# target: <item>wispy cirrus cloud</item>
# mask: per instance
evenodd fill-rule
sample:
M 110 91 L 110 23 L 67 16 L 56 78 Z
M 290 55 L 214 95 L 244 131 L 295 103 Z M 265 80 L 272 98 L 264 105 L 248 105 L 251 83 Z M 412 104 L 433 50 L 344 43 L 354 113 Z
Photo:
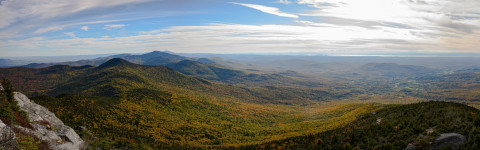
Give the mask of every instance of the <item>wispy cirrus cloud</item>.
M 174 50 L 177 52 L 194 52 L 229 53 L 234 52 L 249 53 L 262 52 L 267 53 L 272 52 L 292 52 L 293 49 L 299 52 L 318 52 L 326 54 L 357 54 L 381 52 L 403 52 L 407 49 L 423 50 L 433 48 L 438 48 L 433 41 L 425 40 L 418 36 L 410 33 L 408 29 L 382 28 L 387 31 L 385 33 L 380 30 L 363 28 L 351 26 L 337 26 L 331 25 L 322 27 L 310 25 L 252 25 L 230 24 L 212 24 L 204 26 L 176 26 L 165 29 L 146 32 L 133 36 L 115 37 L 87 38 L 80 38 L 53 40 L 46 40 L 42 38 L 30 39 L 30 42 L 20 41 L 10 41 L 10 43 L 0 43 L 1 46 L 8 47 L 14 47 L 21 46 L 25 43 L 30 43 L 23 49 L 32 48 L 44 47 L 50 50 L 57 50 L 59 55 L 66 50 L 78 51 L 83 50 L 92 50 L 101 48 L 105 53 L 118 52 L 138 52 L 140 46 L 142 51 L 148 51 L 161 49 L 168 50 Z M 439 49 L 447 53 L 449 49 Z M 464 47 L 469 49 L 472 47 Z
M 56 31 L 60 30 L 64 28 L 64 26 L 51 26 L 47 27 L 41 28 L 31 33 L 31 35 L 35 35 L 42 34 L 47 32 Z
M 0 19 L 0 29 L 10 26 L 18 22 L 23 21 L 28 21 L 28 19 L 32 19 L 32 21 L 47 21 L 50 19 L 67 16 L 84 11 L 88 10 L 99 9 L 105 8 L 134 3 L 140 3 L 149 1 L 147 0 L 120 0 L 116 1 L 102 0 L 85 0 L 79 1 L 49 0 L 37 0 L 33 1 L 29 0 L 6 0 L 1 2 L 0 9 L 0 13 L 2 16 Z
M 294 14 L 282 12 L 279 8 L 266 6 L 253 4 L 237 3 L 233 3 L 231 4 L 235 4 L 251 8 L 261 11 L 265 13 L 271 14 L 282 17 L 295 18 L 299 18 L 299 16 Z
M 122 0 L 107 4 L 107 0 L 64 1 L 30 0 L 5 0 L 0 6 L 0 51 L 2 55 L 23 55 L 20 53 L 42 54 L 46 51 L 56 55 L 76 53 L 109 53 L 160 50 L 171 50 L 177 52 L 213 52 L 218 53 L 239 52 L 315 52 L 327 54 L 350 54 L 412 52 L 480 53 L 480 0 L 371 0 L 367 1 L 351 0 L 286 0 L 256 1 L 256 4 L 232 3 L 219 0 L 213 0 L 201 4 L 195 0 L 169 1 L 145 1 Z M 184 17 L 172 17 L 169 23 L 162 16 L 152 19 L 134 20 L 143 17 L 161 16 L 170 14 L 178 14 L 178 10 L 195 10 L 195 15 Z M 248 11 L 253 11 L 257 13 L 267 13 L 273 15 L 260 15 L 252 20 L 243 14 Z M 199 12 L 197 7 L 204 7 L 208 9 Z M 230 10 L 220 9 L 215 6 L 224 6 Z M 121 29 L 121 32 L 108 32 L 114 29 Z M 222 24 L 211 24 L 211 22 L 222 22 Z M 152 10 L 146 14 L 143 9 Z M 277 16 L 294 19 L 281 19 Z M 166 13 L 150 13 L 160 11 Z M 126 29 L 127 24 L 132 27 Z
M 64 32 L 63 34 L 67 35 L 73 38 L 76 38 L 76 36 L 74 32 Z
M 323 21 L 313 22 L 316 24 L 326 24 L 356 26 L 364 28 L 376 28 L 379 30 L 384 28 L 401 29 L 407 29 L 408 33 L 416 35 L 424 42 L 435 43 L 436 46 L 431 46 L 427 48 L 420 48 L 424 51 L 446 50 L 460 52 L 468 51 L 471 52 L 480 52 L 480 48 L 474 48 L 480 46 L 473 41 L 480 41 L 479 31 L 480 21 L 480 1 L 474 0 L 446 0 L 442 1 L 430 0 L 371 0 L 367 2 L 355 0 L 331 0 L 327 1 L 321 0 L 298 0 L 296 4 L 306 5 L 314 9 L 299 15 L 306 16 L 315 17 Z M 407 47 L 398 46 L 389 48 L 402 49 L 407 49 Z
M 289 0 L 278 0 L 277 3 L 286 4 L 287 4 L 287 5 L 291 3 Z
M 169 15 L 174 15 L 178 12 L 171 12 L 177 7 L 172 7 L 164 10 L 157 8 L 143 8 L 147 6 L 154 6 L 165 7 L 159 4 L 173 4 L 181 2 L 177 2 L 148 0 L 118 0 L 114 1 L 104 0 L 83 0 L 79 1 L 63 0 L 4 0 L 0 2 L 0 38 L 9 37 L 23 37 L 33 35 L 38 35 L 50 32 L 64 30 L 70 27 L 89 24 L 98 24 L 110 22 L 133 20 L 148 17 L 155 17 Z M 158 15 L 141 16 L 137 14 L 143 11 L 166 11 L 163 13 L 152 13 Z M 124 12 L 123 10 L 129 10 Z
M 329 1 L 317 0 L 298 0 L 296 3 L 311 6 L 309 7 L 319 8 L 301 15 L 307 16 L 330 17 L 353 20 L 357 20 L 357 22 L 378 22 L 383 23 L 387 26 L 392 26 L 392 24 L 401 24 L 413 27 L 422 28 L 428 30 L 435 30 L 441 32 L 448 30 L 455 30 L 459 32 L 472 33 L 477 30 L 480 22 L 480 9 L 476 6 L 480 6 L 480 1 L 474 0 L 462 0 L 461 2 L 457 0 L 447 0 L 443 1 L 429 0 L 372 0 L 368 2 L 353 0 L 333 0 Z
M 277 25 L 273 24 L 265 25 L 219 24 L 211 24 L 199 26 L 175 26 L 164 29 L 142 32 L 136 35 L 117 37 L 54 39 L 48 39 L 37 37 L 21 40 L 0 42 L 1 48 L 13 50 L 3 54 L 16 55 L 12 53 L 22 53 L 41 54 L 43 51 L 37 51 L 40 47 L 59 54 L 69 54 L 73 51 L 85 54 L 95 54 L 99 49 L 104 53 L 127 52 L 143 52 L 155 50 L 172 50 L 179 52 L 240 53 L 260 53 L 295 52 L 314 52 L 333 55 L 356 55 L 382 53 L 425 52 L 443 52 L 447 53 L 458 52 L 471 53 L 478 52 L 479 42 L 480 38 L 475 35 L 464 36 L 463 33 L 451 33 L 447 35 L 440 35 L 430 30 L 403 28 L 380 26 L 376 28 L 366 28 L 355 26 L 338 25 L 308 21 L 297 21 L 296 25 Z
M 29 34 L 33 35 L 37 35 L 49 32 L 58 31 L 63 29 L 67 27 L 78 25 L 93 24 L 108 23 L 113 22 L 122 21 L 124 20 L 100 20 L 98 21 L 93 21 L 83 22 L 79 22 L 67 24 L 54 25 L 52 26 L 42 27 L 38 29 L 31 33 Z M 80 28 L 83 30 L 85 29 L 84 27 L 86 26 L 84 26 Z M 88 26 L 86 29 L 88 30 Z
M 119 24 L 112 24 L 110 25 L 104 25 L 104 29 L 109 30 L 119 28 L 121 28 L 129 25 Z

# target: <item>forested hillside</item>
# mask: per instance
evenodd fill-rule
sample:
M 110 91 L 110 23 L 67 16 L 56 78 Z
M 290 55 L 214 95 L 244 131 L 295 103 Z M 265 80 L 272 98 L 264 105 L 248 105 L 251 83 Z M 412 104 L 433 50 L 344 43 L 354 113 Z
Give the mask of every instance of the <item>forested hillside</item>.
M 9 77 L 13 77 L 15 83 L 27 83 L 37 89 L 24 88 L 39 96 L 31 98 L 36 102 L 45 106 L 69 125 L 75 127 L 84 126 L 92 132 L 91 145 L 108 149 L 121 147 L 146 148 L 176 148 L 180 147 L 191 148 L 223 147 L 231 145 L 241 145 L 268 141 L 301 135 L 308 133 L 315 133 L 330 130 L 354 120 L 358 115 L 374 110 L 380 106 L 369 104 L 327 104 L 326 101 L 350 96 L 345 91 L 322 89 L 308 89 L 289 87 L 238 87 L 221 84 L 182 74 L 164 66 L 145 66 L 134 64 L 122 59 L 112 59 L 97 67 L 80 67 L 56 66 L 40 69 L 30 69 L 22 68 L 27 74 L 11 71 L 2 72 Z M 56 84 L 48 84 L 49 80 Z M 31 83 L 27 81 L 39 81 Z
M 480 139 L 480 112 L 478 109 L 457 103 L 445 102 L 424 102 L 404 105 L 391 105 L 374 113 L 365 114 L 346 126 L 345 127 L 321 133 L 295 137 L 263 144 L 246 146 L 241 149 L 265 148 L 270 149 L 330 149 L 334 150 L 341 149 L 405 149 L 409 144 L 417 149 L 450 149 L 456 146 L 442 143 L 436 139 L 442 134 L 447 133 L 456 133 L 465 136 L 466 141 L 459 145 L 460 149 L 479 149 Z M 456 141 L 452 139 L 449 141 Z

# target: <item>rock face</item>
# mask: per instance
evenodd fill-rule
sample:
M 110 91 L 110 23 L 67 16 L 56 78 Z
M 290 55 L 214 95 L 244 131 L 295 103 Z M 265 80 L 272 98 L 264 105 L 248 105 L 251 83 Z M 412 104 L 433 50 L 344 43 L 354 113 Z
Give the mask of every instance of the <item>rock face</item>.
M 13 147 L 15 146 L 12 146 L 16 144 L 16 140 L 14 132 L 10 127 L 5 124 L 0 120 L 0 141 L 1 141 L 0 145 L 0 149 L 8 149 L 12 147 Z
M 79 136 L 71 127 L 67 126 L 51 112 L 46 109 L 46 108 L 31 101 L 28 97 L 21 93 L 15 91 L 14 96 L 17 101 L 20 108 L 28 114 L 28 117 L 31 123 L 34 128 L 34 130 L 17 126 L 15 127 L 22 129 L 26 132 L 32 133 L 40 139 L 48 142 L 51 148 L 59 150 L 65 150 L 86 149 L 86 144 Z
M 458 149 L 460 145 L 464 143 L 466 141 L 466 137 L 463 135 L 456 133 L 444 133 L 437 137 L 435 140 L 436 145 L 435 145 L 434 149 L 443 149 L 447 148 L 454 149 Z
M 408 144 L 406 148 L 404 149 L 407 150 L 416 150 L 416 146 L 415 146 L 412 144 Z

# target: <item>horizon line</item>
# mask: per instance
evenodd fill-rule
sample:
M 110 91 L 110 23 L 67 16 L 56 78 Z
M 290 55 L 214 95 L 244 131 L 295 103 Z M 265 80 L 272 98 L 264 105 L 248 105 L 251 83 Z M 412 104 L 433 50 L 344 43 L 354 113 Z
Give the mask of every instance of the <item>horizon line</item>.
M 443 53 L 439 52 L 425 53 L 391 53 L 369 54 L 327 54 L 319 52 L 262 52 L 254 53 L 256 52 L 234 53 L 221 53 L 199 52 L 198 53 L 192 52 L 175 52 L 167 50 L 153 50 L 155 51 L 143 52 L 136 52 L 130 53 L 126 52 L 110 53 L 86 54 L 72 55 L 48 55 L 32 56 L 34 55 L 26 56 L 6 56 L 4 57 L 0 56 L 0 59 L 24 58 L 33 57 L 66 57 L 85 56 L 104 55 L 108 56 L 125 54 L 138 55 L 145 54 L 157 51 L 179 55 L 185 54 L 183 55 L 258 55 L 263 56 L 267 55 L 276 56 L 314 56 L 337 57 L 480 57 L 480 53 L 446 53 L 448 52 Z

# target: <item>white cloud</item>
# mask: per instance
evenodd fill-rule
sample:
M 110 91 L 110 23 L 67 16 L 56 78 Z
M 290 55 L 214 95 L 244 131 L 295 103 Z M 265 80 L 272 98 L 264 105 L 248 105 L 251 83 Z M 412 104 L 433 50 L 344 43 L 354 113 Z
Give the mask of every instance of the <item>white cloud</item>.
M 75 36 L 74 32 L 64 32 L 64 34 L 69 36 L 73 38 L 76 38 L 76 34 Z
M 299 18 L 299 16 L 298 15 L 282 12 L 278 9 L 280 8 L 266 6 L 253 4 L 237 3 L 232 3 L 235 4 L 240 5 L 251 8 L 261 11 L 265 13 L 271 14 L 283 17 L 295 18 Z
M 70 25 L 78 24 L 76 22 L 90 22 L 93 20 L 102 20 L 112 18 L 108 15 L 103 14 L 101 15 L 92 15 L 95 17 L 81 14 L 87 11 L 94 12 L 100 12 L 116 6 L 135 4 L 147 2 L 153 0 L 118 0 L 114 1 L 104 0 L 82 0 L 78 1 L 66 0 L 2 0 L 0 6 L 0 38 L 7 34 L 10 35 L 6 37 L 18 36 L 17 37 L 29 35 L 36 35 L 48 32 L 56 31 L 64 29 Z
M 123 5 L 131 3 L 138 3 L 148 1 L 146 0 L 119 0 L 115 1 L 105 0 L 83 0 L 79 1 L 51 0 L 6 0 L 1 2 L 0 9 L 0 13 L 2 16 L 0 19 L 0 28 L 3 28 L 12 24 L 18 21 L 27 19 L 36 19 L 36 18 L 44 20 L 61 16 L 64 16 L 86 10 L 94 8 L 102 8 Z
M 369 28 L 376 28 L 379 30 L 386 28 L 391 28 L 397 30 L 404 28 L 409 28 L 407 31 L 418 36 L 422 42 L 428 41 L 431 45 L 418 46 L 413 48 L 428 50 L 444 50 L 462 52 L 480 52 L 478 41 L 480 40 L 479 32 L 480 24 L 480 1 L 476 0 L 445 0 L 441 1 L 433 0 L 369 0 L 368 2 L 355 0 L 298 0 L 297 3 L 307 5 L 315 9 L 300 15 L 317 17 L 321 18 L 322 22 L 311 23 L 308 25 L 329 24 L 339 24 Z M 398 49 L 404 49 L 409 46 L 394 46 Z M 388 43 L 384 43 L 384 47 L 387 47 Z M 371 36 L 366 33 L 365 36 Z M 411 39 L 408 41 L 415 41 Z
M 79 29 L 86 31 L 88 31 L 89 27 L 87 26 L 83 26 Z
M 351 0 L 296 0 L 297 4 L 305 5 L 311 8 L 295 10 L 303 14 L 294 14 L 282 12 L 279 8 L 252 4 L 232 3 L 259 10 L 263 12 L 283 17 L 296 18 L 300 16 L 305 16 L 288 25 L 279 25 L 274 22 L 270 24 L 256 25 L 228 24 L 210 24 L 202 26 L 176 26 L 158 30 L 141 32 L 137 35 L 118 37 L 79 38 L 61 39 L 43 37 L 34 37 L 28 38 L 28 34 L 39 36 L 43 33 L 65 29 L 73 27 L 77 29 L 90 24 L 109 23 L 103 29 L 113 29 L 127 26 L 115 23 L 123 20 L 103 20 L 111 17 L 49 23 L 45 22 L 95 8 L 103 8 L 113 6 L 109 4 L 98 4 L 93 0 L 50 3 L 38 0 L 47 4 L 33 2 L 35 7 L 25 4 L 26 0 L 11 1 L 7 0 L 0 5 L 0 37 L 8 40 L 0 40 L 0 53 L 5 54 L 29 51 L 40 54 L 46 51 L 58 51 L 58 55 L 64 53 L 69 55 L 71 51 L 78 52 L 104 53 L 117 52 L 133 52 L 140 49 L 146 51 L 164 49 L 180 52 L 215 52 L 219 53 L 230 52 L 319 52 L 327 54 L 361 54 L 378 52 L 385 53 L 406 52 L 425 52 L 429 51 L 442 52 L 480 52 L 480 7 L 480 0 L 371 0 L 367 1 Z M 7 39 L 14 36 L 19 32 L 27 32 L 27 39 L 21 40 L 17 38 Z M 132 0 L 118 1 L 118 3 L 127 4 L 136 3 Z M 63 33 L 74 38 L 75 33 Z M 3 3 L 8 3 L 9 7 L 5 8 Z M 22 22 L 17 29 L 16 22 Z M 56 6 L 60 4 L 71 8 Z M 294 2 L 282 0 L 277 2 Z
M 60 30 L 64 28 L 64 26 L 51 26 L 49 27 L 41 28 L 37 30 L 30 34 L 35 35 L 42 34 L 47 32 L 56 31 Z
M 318 9 L 301 15 L 310 16 L 331 17 L 350 19 L 361 21 L 387 22 L 392 23 L 403 24 L 428 30 L 438 30 L 440 31 L 453 29 L 461 32 L 472 33 L 480 23 L 480 9 L 477 7 L 480 6 L 480 1 L 476 0 L 446 0 L 442 1 L 432 0 L 369 0 L 368 2 L 355 0 L 332 0 L 328 1 L 320 0 L 298 0 L 297 4 L 304 4 Z
M 315 52 L 334 55 L 356 55 L 382 53 L 420 52 L 463 52 L 468 53 L 479 52 L 480 42 L 480 36 L 473 34 L 466 35 L 462 33 L 451 32 L 447 35 L 439 34 L 432 30 L 400 28 L 381 26 L 374 28 L 366 28 L 353 25 L 349 26 L 307 21 L 297 21 L 298 25 L 253 25 L 231 24 L 211 24 L 203 26 L 177 26 L 164 29 L 144 32 L 137 35 L 117 37 L 82 38 L 60 39 L 33 38 L 21 40 L 0 41 L 0 47 L 9 52 L 16 52 L 25 51 L 44 53 L 39 48 L 51 51 L 58 55 L 77 53 L 82 54 L 132 52 L 157 50 L 161 49 L 179 52 L 191 52 L 196 53 L 200 52 L 221 53 L 253 53 L 284 52 Z
M 129 25 L 119 24 L 113 24 L 111 25 L 105 25 L 104 28 L 105 29 L 109 30 L 117 28 L 121 28 Z
M 291 3 L 289 0 L 278 0 L 277 3 L 286 4 L 287 4 L 287 5 Z
M 105 23 L 112 22 L 123 21 L 121 20 L 100 20 L 102 21 L 97 21 L 81 22 L 69 24 L 64 24 L 51 26 L 40 28 L 31 33 L 31 35 L 37 35 L 49 32 L 58 31 L 70 26 L 72 26 L 84 24 L 94 24 Z M 80 28 L 83 29 L 83 27 Z M 87 28 L 88 30 L 88 27 Z
M 373 29 L 351 26 L 341 26 L 317 24 L 313 22 L 305 21 L 299 21 L 300 25 L 251 25 L 229 24 L 212 24 L 205 26 L 178 26 L 156 31 L 144 32 L 139 35 L 120 37 L 80 38 L 53 40 L 40 39 L 30 43 L 30 47 L 43 47 L 47 49 L 63 51 L 68 50 L 76 51 L 89 50 L 98 53 L 125 52 L 134 52 L 138 50 L 148 51 L 162 49 L 166 49 L 178 52 L 202 52 L 223 53 L 288 52 L 317 52 L 327 54 L 359 54 L 384 52 L 401 52 L 422 51 L 434 49 L 440 52 L 452 52 L 451 49 L 458 50 L 456 52 L 474 52 L 480 43 L 470 42 L 463 42 L 462 45 L 451 45 L 448 47 L 435 40 L 437 38 L 424 38 L 428 33 L 427 31 L 381 27 Z M 10 47 L 22 46 L 23 41 L 11 41 Z M 479 40 L 480 38 L 476 37 L 470 37 L 470 40 Z M 2 47 L 9 47 L 4 43 L 0 43 Z

